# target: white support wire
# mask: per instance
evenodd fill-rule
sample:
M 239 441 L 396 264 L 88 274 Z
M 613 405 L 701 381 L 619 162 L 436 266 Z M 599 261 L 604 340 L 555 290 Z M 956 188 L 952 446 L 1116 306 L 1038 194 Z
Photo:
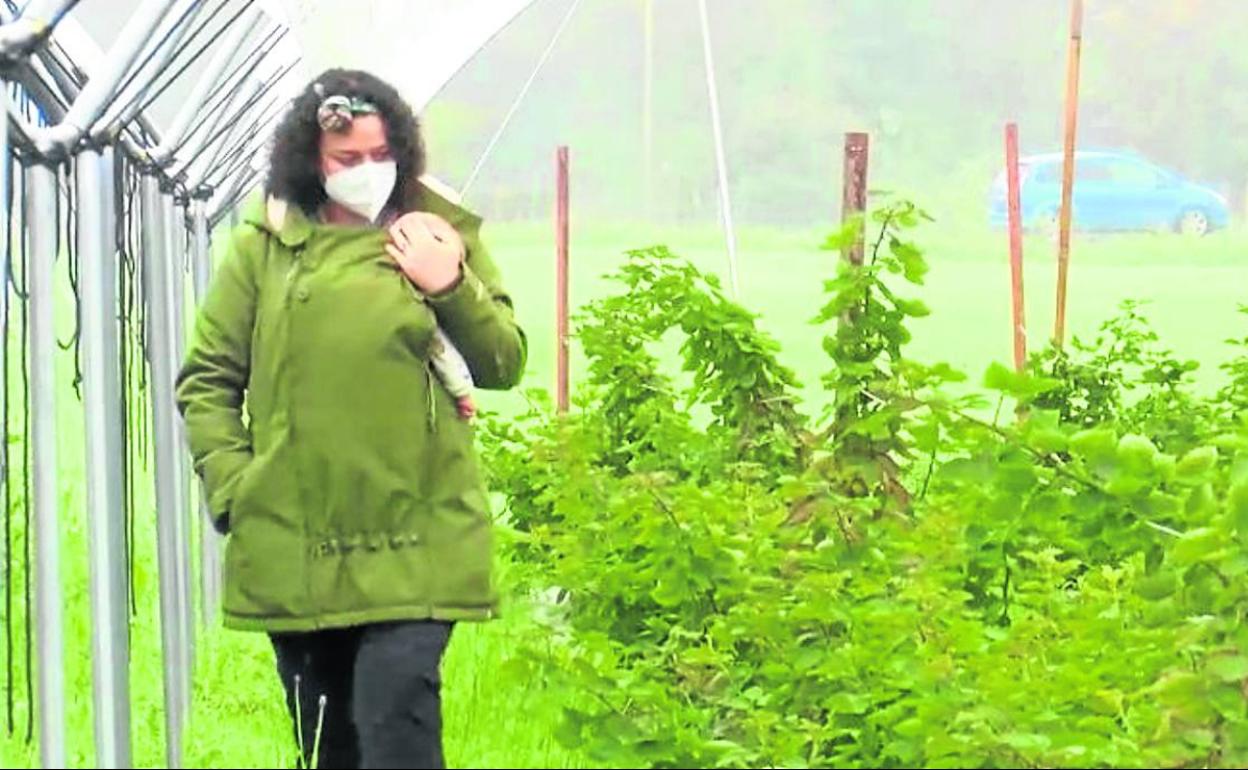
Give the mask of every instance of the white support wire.
M 464 199 L 490 155 L 501 138 L 524 100 L 528 92 L 545 65 L 582 0 L 572 0 L 570 5 L 555 33 L 493 136 L 466 180 L 459 193 L 460 198 Z
M 739 299 L 740 293 L 737 265 L 737 247 L 733 219 L 728 176 L 718 98 L 718 93 L 706 0 L 698 0 L 712 127 L 715 147 L 721 220 L 725 235 L 729 264 L 730 280 L 734 299 Z

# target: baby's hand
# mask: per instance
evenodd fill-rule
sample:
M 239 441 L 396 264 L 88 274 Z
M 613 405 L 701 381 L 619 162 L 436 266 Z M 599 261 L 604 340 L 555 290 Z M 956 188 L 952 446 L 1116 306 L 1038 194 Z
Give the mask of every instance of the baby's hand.
M 476 411 L 475 404 L 470 396 L 465 396 L 458 399 L 457 403 L 460 416 L 465 420 L 469 420 L 474 416 Z

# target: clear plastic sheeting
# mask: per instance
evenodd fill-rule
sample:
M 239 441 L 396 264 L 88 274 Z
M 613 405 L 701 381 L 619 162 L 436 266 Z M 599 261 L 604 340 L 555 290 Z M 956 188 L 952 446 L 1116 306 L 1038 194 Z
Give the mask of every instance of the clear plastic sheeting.
M 421 110 L 483 46 L 535 0 L 348 0 L 277 0 L 302 50 L 302 73 L 307 79 L 330 67 L 365 69 L 394 84 L 416 110 Z

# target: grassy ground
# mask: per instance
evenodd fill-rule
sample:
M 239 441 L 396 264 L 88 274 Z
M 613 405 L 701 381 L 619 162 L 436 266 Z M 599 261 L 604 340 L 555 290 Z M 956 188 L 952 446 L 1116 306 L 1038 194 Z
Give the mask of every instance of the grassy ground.
M 1202 363 L 1201 386 L 1216 387 L 1224 337 L 1244 336 L 1248 323 L 1235 309 L 1248 299 L 1248 233 L 1224 233 L 1199 241 L 1159 235 L 1077 239 L 1072 258 L 1069 323 L 1073 334 L 1089 333 L 1126 298 L 1150 301 L 1148 312 L 1165 343 Z M 447 758 L 454 766 L 575 767 L 586 763 L 556 746 L 551 736 L 561 702 L 576 694 L 551 692 L 495 676 L 495 671 L 512 653 L 515 636 L 535 632 L 518 606 L 505 620 L 457 633 L 446 663 Z M 195 681 L 195 706 L 187 737 L 186 765 L 197 767 L 290 767 L 293 755 L 271 651 L 263 637 L 213 630 L 201 634 Z M 968 227 L 954 229 L 935 224 L 917 236 L 933 265 L 926 286 L 917 293 L 934 312 L 915 326 L 914 355 L 922 360 L 951 362 L 977 379 L 990 360 L 1010 358 L 1009 277 L 1002 235 Z M 835 255 L 817 250 L 823 232 L 747 230 L 740 235 L 741 301 L 761 315 L 761 323 L 783 343 L 783 359 L 800 374 L 812 409 L 822 401 L 815 384 L 827 365 L 820 347 L 823 331 L 808 324 L 822 302 L 822 281 L 832 273 Z M 63 573 L 71 768 L 93 766 L 90 713 L 89 610 L 87 585 L 81 409 L 68 386 L 71 363 L 62 355 L 60 462 Z M 488 225 L 485 235 L 513 295 L 532 348 L 526 385 L 548 388 L 553 381 L 554 284 L 552 232 L 546 225 Z M 131 680 L 136 767 L 163 767 L 163 726 L 153 522 L 149 513 L 140 517 L 136 582 L 139 600 L 134 626 Z M 625 226 L 573 230 L 572 289 L 574 306 L 601 294 L 607 286 L 600 276 L 621 263 L 624 249 L 662 243 L 703 267 L 727 275 L 722 238 L 714 228 L 673 230 Z M 1026 244 L 1027 321 L 1037 343 L 1051 334 L 1055 267 L 1052 243 L 1033 239 Z M 6 737 L 0 710 L 0 767 L 37 767 L 37 753 L 22 741 L 25 722 L 22 598 L 24 587 L 19 569 L 13 583 L 18 736 Z M 482 395 L 486 407 L 505 412 L 521 408 L 521 397 L 510 393 Z M 20 424 L 10 423 L 10 445 L 20 454 Z M 150 511 L 150 479 L 142 479 L 142 510 Z M 14 551 L 23 548 L 19 508 Z M 0 688 L 6 662 L 0 643 Z M 64 339 L 72 332 L 72 321 L 61 330 Z
M 1248 232 L 1224 232 L 1197 241 L 1167 234 L 1075 237 L 1069 276 L 1068 335 L 1089 335 L 1127 299 L 1148 302 L 1145 311 L 1165 344 L 1202 364 L 1199 383 L 1210 389 L 1222 381 L 1216 365 L 1225 359 L 1225 337 L 1248 333 L 1248 319 L 1237 312 L 1239 304 L 1248 304 Z M 916 233 L 931 266 L 925 286 L 905 293 L 926 301 L 933 314 L 914 323 L 913 356 L 925 362 L 945 361 L 967 372 L 975 382 L 992 360 L 1011 361 L 1010 276 L 1004 234 L 973 227 L 951 228 L 935 223 Z M 783 343 L 782 360 L 798 372 L 811 408 L 823 404 L 818 382 L 827 365 L 821 346 L 825 330 L 809 324 L 824 300 L 823 281 L 833 273 L 836 255 L 817 249 L 827 233 L 818 230 L 773 232 L 757 230 L 741 234 L 738 258 L 741 302 L 760 315 L 760 323 Z M 554 242 L 549 228 L 499 223 L 484 233 L 517 303 L 517 313 L 530 338 L 531 356 L 525 386 L 552 388 L 554 380 Z M 668 229 L 639 227 L 572 233 L 571 291 L 573 307 L 600 295 L 608 287 L 600 276 L 622 263 L 625 249 L 665 243 L 677 254 L 727 279 L 727 257 L 722 237 L 715 229 Z M 1025 306 L 1031 346 L 1040 347 L 1052 337 L 1055 311 L 1056 248 L 1044 238 L 1028 238 L 1025 244 Z M 505 412 L 515 407 L 517 396 L 486 397 L 487 405 Z M 580 364 L 573 347 L 573 388 Z

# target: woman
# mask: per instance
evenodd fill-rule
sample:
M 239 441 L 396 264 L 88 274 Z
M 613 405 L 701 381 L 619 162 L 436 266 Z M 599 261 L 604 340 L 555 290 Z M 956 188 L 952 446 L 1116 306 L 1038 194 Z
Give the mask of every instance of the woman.
M 319 767 L 442 767 L 439 665 L 455 621 L 491 619 L 497 608 L 492 584 L 490 519 L 464 400 L 466 376 L 456 376 L 458 354 L 477 388 L 508 389 L 520 381 L 528 346 L 494 264 L 479 239 L 480 220 L 437 192 L 422 177 L 425 161 L 416 118 L 392 87 L 365 72 L 330 69 L 299 95 L 276 131 L 265 196 L 247 212 L 203 302 L 177 386 L 178 404 L 215 527 L 226 534 L 224 607 L 226 626 L 269 633 L 305 763 L 316 750 Z

